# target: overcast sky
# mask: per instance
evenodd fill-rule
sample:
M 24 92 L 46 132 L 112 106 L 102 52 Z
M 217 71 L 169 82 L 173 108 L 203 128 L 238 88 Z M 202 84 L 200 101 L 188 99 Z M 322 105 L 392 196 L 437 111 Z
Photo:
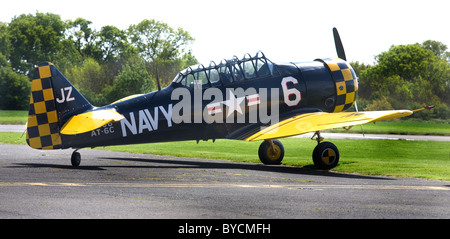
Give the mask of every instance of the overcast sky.
M 112 25 L 122 29 L 127 29 L 129 25 L 138 23 L 144 19 L 154 19 L 165 22 L 174 28 L 181 27 L 188 32 L 196 39 L 192 48 L 194 54 L 201 63 L 208 64 L 211 59 L 217 62 L 224 58 L 231 58 L 234 54 L 240 58 L 247 52 L 253 55 L 259 50 L 263 51 L 268 58 L 275 62 L 300 61 L 310 61 L 315 59 L 336 56 L 332 31 L 332 27 L 337 27 L 344 45 L 348 61 L 358 61 L 370 64 L 374 63 L 374 56 L 389 49 L 390 45 L 421 43 L 426 40 L 436 40 L 450 46 L 450 19 L 448 4 L 442 0 L 417 1 L 413 0 L 380 0 L 376 1 L 346 0 L 311 0 L 307 1 L 295 0 L 260 0 L 256 1 L 242 0 L 162 0 L 158 1 L 126 0 L 117 1 L 83 0 L 72 1 L 56 0 L 17 0 L 1 2 L 0 21 L 9 23 L 14 16 L 25 13 L 48 12 L 59 14 L 63 20 L 73 20 L 80 16 L 93 22 L 93 27 L 98 30 L 104 25 Z

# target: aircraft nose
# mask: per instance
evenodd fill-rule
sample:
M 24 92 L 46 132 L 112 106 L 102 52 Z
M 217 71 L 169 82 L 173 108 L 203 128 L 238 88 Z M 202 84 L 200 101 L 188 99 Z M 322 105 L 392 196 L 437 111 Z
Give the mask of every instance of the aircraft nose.
M 327 65 L 329 69 L 336 86 L 336 104 L 334 112 L 338 112 L 343 111 L 351 107 L 355 101 L 356 97 L 356 92 L 358 89 L 358 80 L 356 75 L 353 69 L 350 64 L 343 60 L 339 58 L 328 58 L 320 60 Z

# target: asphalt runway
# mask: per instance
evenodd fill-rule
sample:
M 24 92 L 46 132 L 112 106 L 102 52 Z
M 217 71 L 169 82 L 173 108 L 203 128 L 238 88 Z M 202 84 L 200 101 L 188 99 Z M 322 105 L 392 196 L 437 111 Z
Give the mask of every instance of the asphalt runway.
M 416 179 L 357 175 L 313 170 L 315 169 L 283 166 L 270 166 L 248 163 L 237 163 L 221 160 L 183 158 L 83 149 L 79 151 L 82 156 L 81 166 L 75 168 L 70 165 L 71 150 L 40 151 L 21 145 L 0 144 L 0 218 L 158 218 L 193 219 L 203 218 L 236 219 L 344 218 L 450 218 L 450 182 Z

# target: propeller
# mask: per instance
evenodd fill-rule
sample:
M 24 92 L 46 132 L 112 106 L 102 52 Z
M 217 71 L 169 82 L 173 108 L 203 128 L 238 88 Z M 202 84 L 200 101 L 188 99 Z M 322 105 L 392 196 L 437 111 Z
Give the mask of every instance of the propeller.
M 342 42 L 340 38 L 339 34 L 336 28 L 334 26 L 333 30 L 333 34 L 335 42 L 336 50 L 339 58 L 340 58 L 346 61 L 347 60 L 346 57 Z
M 334 26 L 333 30 L 333 34 L 335 43 L 336 50 L 338 57 L 344 60 L 345 61 L 347 61 L 343 45 L 337 29 Z M 354 105 L 357 113 L 358 112 L 359 112 L 357 105 L 357 103 L 355 100 Z M 362 126 L 361 124 L 361 128 L 363 136 L 364 136 L 364 131 Z

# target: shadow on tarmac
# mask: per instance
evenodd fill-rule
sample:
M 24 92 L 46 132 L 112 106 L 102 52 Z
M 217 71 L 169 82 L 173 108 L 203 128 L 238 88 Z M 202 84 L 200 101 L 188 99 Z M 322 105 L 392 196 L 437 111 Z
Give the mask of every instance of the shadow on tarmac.
M 290 174 L 297 174 L 317 176 L 336 177 L 342 178 L 359 179 L 384 180 L 394 180 L 396 179 L 377 176 L 339 173 L 331 171 L 315 169 L 314 165 L 308 165 L 304 167 L 298 167 L 279 165 L 268 165 L 252 163 L 244 163 L 230 162 L 223 160 L 219 160 L 212 162 L 208 160 L 184 158 L 177 159 L 172 157 L 167 159 L 148 158 L 106 157 L 101 157 L 98 159 L 115 160 L 120 161 L 163 164 L 161 165 L 101 165 L 97 166 L 93 165 L 81 165 L 77 167 L 74 167 L 70 165 L 50 164 L 24 163 L 17 164 L 9 167 L 17 167 L 48 168 L 72 170 L 98 170 L 96 171 L 106 170 L 110 168 L 174 168 L 178 169 L 182 168 L 191 169 L 236 169 L 257 171 L 272 172 Z

